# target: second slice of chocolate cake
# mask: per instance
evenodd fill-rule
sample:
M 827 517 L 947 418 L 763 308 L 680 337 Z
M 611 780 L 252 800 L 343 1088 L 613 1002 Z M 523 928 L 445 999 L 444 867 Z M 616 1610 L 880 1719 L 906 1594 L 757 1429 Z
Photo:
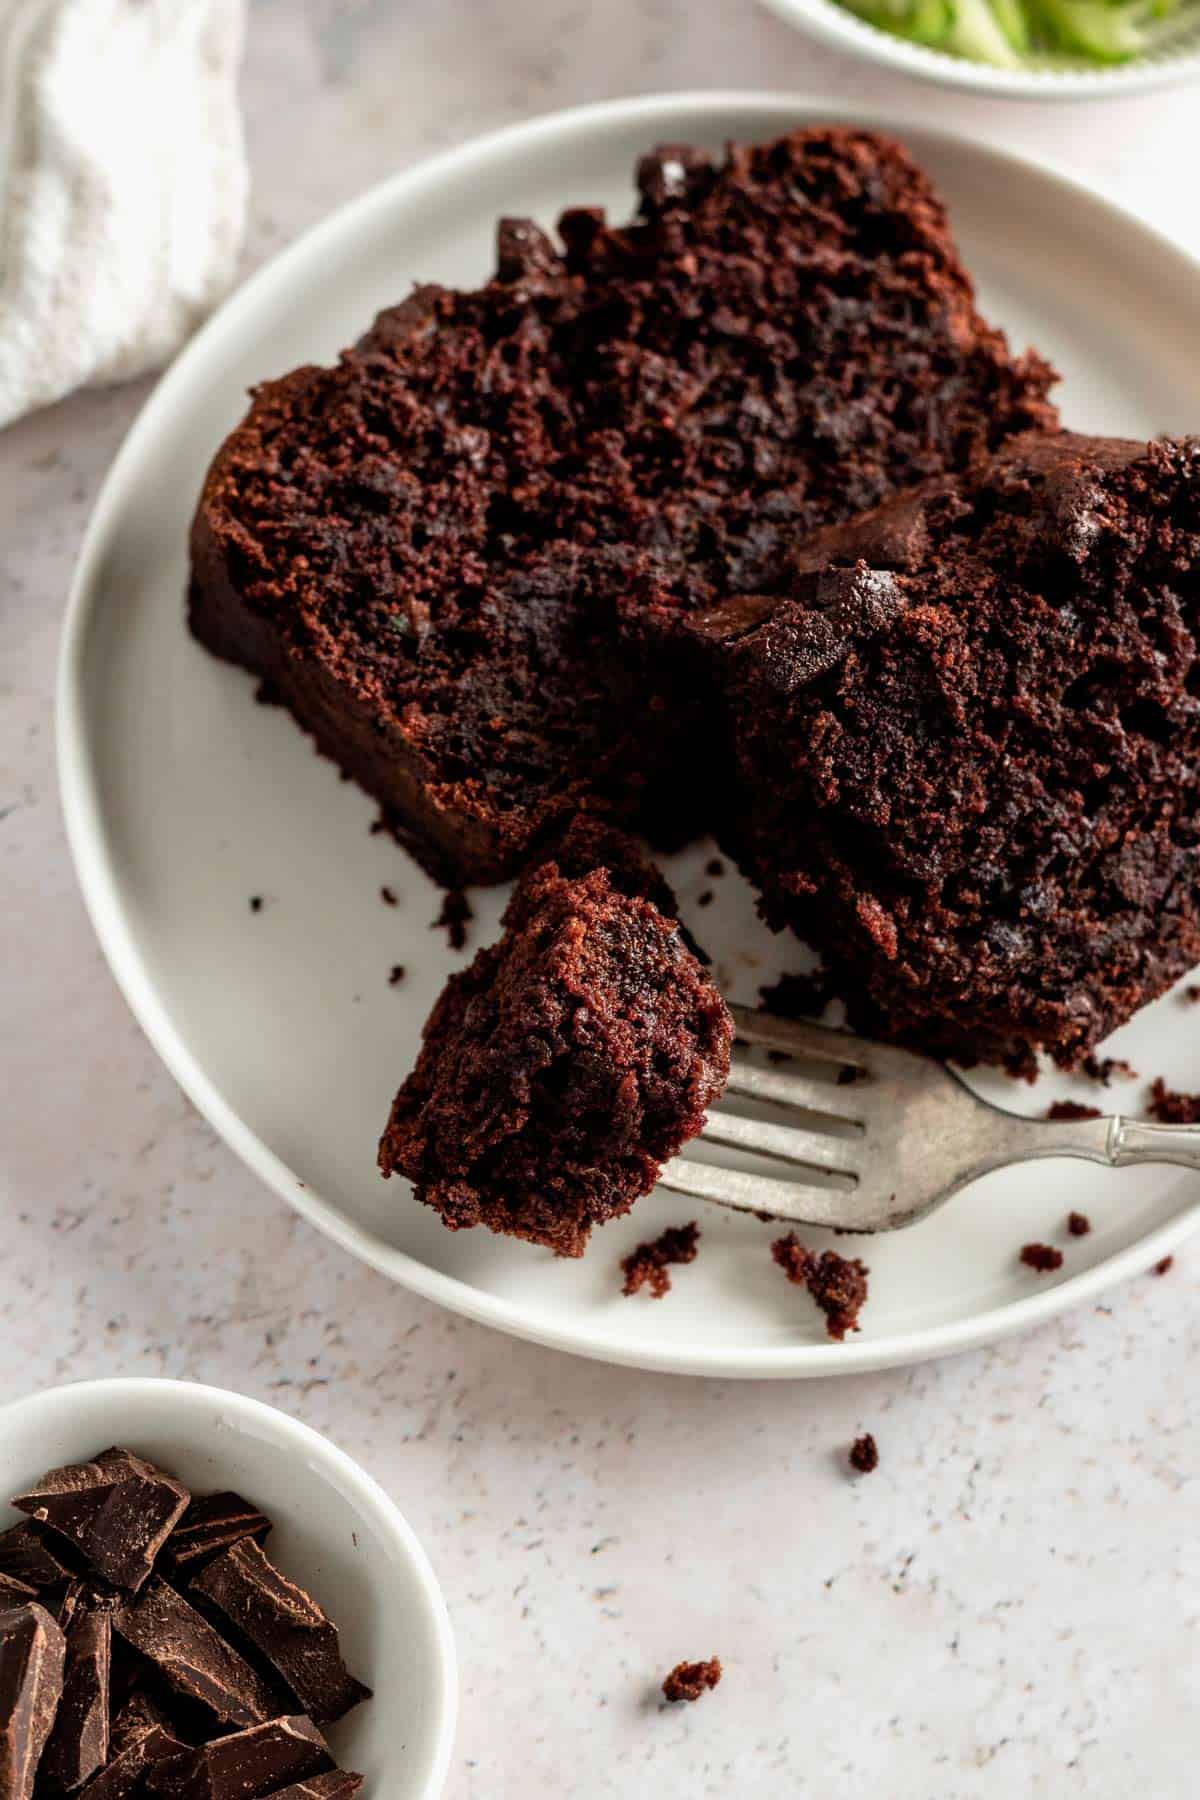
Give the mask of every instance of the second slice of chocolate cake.
M 1016 440 L 977 478 L 935 482 L 805 546 L 795 560 L 790 598 L 731 601 L 696 625 L 724 679 L 735 750 L 736 846 L 774 926 L 790 925 L 820 950 L 856 1027 L 936 1054 L 1028 1065 L 1039 1046 L 1068 1067 L 1200 958 L 1200 448 L 1192 441 L 1149 445 L 1065 434 Z
M 403 1173 L 452 1230 L 478 1225 L 546 1245 L 563 1256 L 582 1255 L 592 1226 L 625 1212 L 655 1184 L 662 1163 L 699 1131 L 728 1074 L 733 1028 L 728 1009 L 680 932 L 668 890 L 631 843 L 580 822 L 555 857 L 522 877 L 507 908 L 501 941 L 480 951 L 469 969 L 451 978 L 426 1025 L 418 1063 L 397 1094 L 378 1155 L 383 1174 Z

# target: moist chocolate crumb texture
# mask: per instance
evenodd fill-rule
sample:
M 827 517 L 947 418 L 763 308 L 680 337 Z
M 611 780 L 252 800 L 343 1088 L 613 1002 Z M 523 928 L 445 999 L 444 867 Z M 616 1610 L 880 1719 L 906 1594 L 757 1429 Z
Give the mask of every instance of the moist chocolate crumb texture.
M 75 1793 L 87 1800 L 353 1800 L 363 1778 L 338 1768 L 317 1724 L 337 1720 L 371 1693 L 344 1666 L 336 1627 L 310 1596 L 273 1566 L 261 1547 L 272 1523 L 253 1503 L 230 1491 L 193 1498 L 181 1482 L 129 1450 L 109 1449 L 87 1461 L 52 1470 L 15 1502 L 31 1518 L 0 1535 L 0 1800 L 44 1800 Z
M 581 808 L 639 820 L 658 838 L 680 837 L 690 794 L 702 817 L 710 799 L 695 774 L 712 731 L 690 670 L 675 653 L 677 620 L 735 595 L 783 592 L 797 544 L 814 530 L 993 449 L 1016 431 L 1052 426 L 1051 370 L 1035 354 L 1017 358 L 978 314 L 938 196 L 898 145 L 867 132 L 818 127 L 717 160 L 671 145 L 642 159 L 637 218 L 618 228 L 586 206 L 563 214 L 555 242 L 527 220 L 501 221 L 495 275 L 475 292 L 424 286 L 385 314 L 333 368 L 304 367 L 256 389 L 249 414 L 215 456 L 191 533 L 190 627 L 205 646 L 261 676 L 324 750 L 369 791 L 426 866 L 447 884 L 501 880 L 532 861 L 536 845 Z
M 656 1183 L 661 1164 L 699 1131 L 728 1074 L 733 1028 L 727 1006 L 682 937 L 669 890 L 634 846 L 615 832 L 582 820 L 569 829 L 554 859 L 528 872 L 513 891 L 499 942 L 480 951 L 467 971 L 452 977 L 427 1022 L 418 1063 L 397 1094 L 378 1155 L 382 1172 L 408 1175 L 419 1199 L 438 1210 L 450 1230 L 479 1225 L 541 1244 L 566 1257 L 582 1255 L 592 1226 L 625 1212 Z
M 771 1244 L 772 1258 L 793 1284 L 805 1287 L 825 1316 L 827 1335 L 841 1342 L 850 1330 L 857 1331 L 859 1315 L 868 1297 L 869 1269 L 858 1259 L 846 1259 L 830 1249 L 817 1254 L 803 1245 L 793 1231 Z
M 685 1661 L 676 1665 L 662 1681 L 662 1690 L 667 1702 L 695 1702 L 705 1691 L 714 1689 L 719 1683 L 723 1674 L 720 1658 L 714 1657 L 710 1659 L 691 1662 Z
M 622 1293 L 631 1297 L 647 1287 L 651 1298 L 664 1298 L 672 1286 L 670 1271 L 672 1265 L 686 1264 L 695 1260 L 700 1233 L 698 1225 L 694 1221 L 682 1226 L 668 1228 L 655 1239 L 640 1244 L 620 1262 L 623 1276 Z
M 942 1055 L 1028 1067 L 1040 1047 L 1066 1068 L 1083 1064 L 1098 1041 L 1200 959 L 1200 781 L 1200 448 L 1192 441 L 1145 444 L 1064 434 L 1025 435 L 970 478 L 938 479 L 854 522 L 819 535 L 797 552 L 791 597 L 742 600 L 715 609 L 694 627 L 722 669 L 737 763 L 738 849 L 773 926 L 791 926 L 818 949 L 855 1028 Z

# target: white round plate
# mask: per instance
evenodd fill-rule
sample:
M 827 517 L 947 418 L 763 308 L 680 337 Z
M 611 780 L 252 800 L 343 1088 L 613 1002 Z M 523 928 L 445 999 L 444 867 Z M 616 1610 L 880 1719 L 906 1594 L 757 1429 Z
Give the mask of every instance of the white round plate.
M 763 4 L 791 25 L 830 46 L 900 70 L 906 74 L 942 85 L 1003 97 L 1053 101 L 1098 99 L 1147 91 L 1200 78 L 1200 11 L 1188 0 L 1175 15 L 1153 29 L 1154 47 L 1128 63 L 1100 66 L 1081 57 L 1047 54 L 1027 59 L 1019 68 L 1006 68 L 972 60 L 896 36 L 876 26 L 832 0 L 763 0 Z
M 1161 1257 L 1200 1221 L 1199 1182 L 1166 1170 L 1111 1172 L 1051 1161 L 987 1178 L 922 1225 L 865 1246 L 873 1286 L 860 1333 L 841 1346 L 825 1340 L 814 1308 L 771 1264 L 770 1226 L 703 1207 L 701 1253 L 661 1302 L 621 1296 L 618 1257 L 695 1207 L 660 1193 L 594 1236 L 588 1256 L 573 1263 L 481 1231 L 452 1234 L 398 1182 L 378 1178 L 374 1151 L 394 1090 L 412 1065 L 422 1022 L 449 972 L 463 964 L 432 925 L 440 895 L 388 838 L 369 834 L 374 810 L 278 709 L 254 705 L 251 679 L 201 651 L 184 630 L 187 522 L 210 454 L 243 411 L 246 386 L 306 361 L 329 358 L 416 278 L 474 284 L 489 271 L 495 217 L 524 212 L 550 223 L 567 201 L 598 202 L 625 213 L 636 155 L 659 140 L 763 139 L 839 109 L 790 97 L 703 95 L 637 99 L 555 115 L 474 143 L 384 184 L 316 229 L 249 282 L 195 340 L 154 393 L 114 464 L 89 527 L 71 595 L 58 696 L 60 775 L 70 838 L 91 917 L 119 982 L 146 1031 L 187 1093 L 244 1161 L 316 1226 L 394 1279 L 474 1318 L 556 1347 L 636 1366 L 727 1376 L 808 1376 L 897 1364 L 981 1343 L 1048 1318 Z M 1033 163 L 947 135 L 908 129 L 903 135 L 945 194 L 985 312 L 1059 363 L 1065 415 L 1076 428 L 1144 436 L 1200 425 L 1200 270 L 1185 254 L 1111 204 Z M 694 847 L 668 865 L 691 923 L 712 946 L 727 993 L 747 1001 L 777 971 L 806 966 L 798 943 L 767 936 L 740 880 L 703 874 L 711 848 Z M 1200 1088 L 1200 1014 L 1169 996 L 1118 1035 L 1140 1072 Z M 1056 1237 L 1069 1207 L 1091 1215 L 1093 1234 L 1070 1242 L 1060 1277 L 1035 1276 L 1016 1262 L 1023 1241 Z M 471 948 L 493 934 L 504 895 L 477 892 Z M 1036 1091 L 1001 1082 L 1007 1101 L 1034 1111 L 1067 1086 L 1047 1081 Z
M 334 1444 L 288 1414 L 237 1393 L 183 1381 L 118 1377 L 48 1388 L 0 1409 L 0 1530 L 21 1519 L 4 1498 L 27 1490 L 46 1470 L 88 1458 L 109 1444 L 122 1444 L 160 1464 L 197 1494 L 233 1488 L 259 1506 L 274 1523 L 268 1552 L 286 1574 L 310 1590 L 337 1623 L 349 1666 L 375 1690 L 375 1699 L 356 1708 L 326 1733 L 336 1759 L 366 1776 L 363 1800 L 437 1800 L 444 1787 L 454 1740 L 458 1693 L 455 1653 L 449 1618 L 434 1571 L 407 1522 L 382 1488 Z

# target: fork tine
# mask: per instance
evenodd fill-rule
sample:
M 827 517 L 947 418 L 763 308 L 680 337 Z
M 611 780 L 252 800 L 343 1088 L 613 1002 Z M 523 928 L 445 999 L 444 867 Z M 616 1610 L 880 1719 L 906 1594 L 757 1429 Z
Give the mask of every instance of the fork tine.
M 724 1091 L 761 1101 L 770 1101 L 856 1123 L 861 1123 L 864 1111 L 861 1085 L 838 1086 L 831 1082 L 778 1070 L 767 1070 L 754 1067 L 747 1062 L 734 1060 Z
M 864 1069 L 869 1066 L 869 1049 L 874 1048 L 852 1034 L 808 1022 L 781 1018 L 742 1006 L 731 1005 L 730 1009 L 738 1036 L 752 1044 L 827 1063 Z
M 860 1142 L 800 1128 L 745 1118 L 732 1113 L 712 1111 L 703 1129 L 704 1140 L 736 1147 L 800 1166 L 856 1175 L 861 1159 Z
M 823 1188 L 789 1180 L 785 1181 L 677 1157 L 663 1166 L 658 1184 L 670 1190 L 754 1214 L 766 1213 L 783 1222 L 839 1227 L 844 1223 L 848 1198 L 846 1190 L 839 1187 Z

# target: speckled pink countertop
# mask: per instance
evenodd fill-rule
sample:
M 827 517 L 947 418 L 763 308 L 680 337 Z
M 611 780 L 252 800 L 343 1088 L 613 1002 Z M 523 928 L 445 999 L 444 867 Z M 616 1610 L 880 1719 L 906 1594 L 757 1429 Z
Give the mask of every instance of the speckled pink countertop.
M 457 1797 L 816 1796 L 958 1797 L 1192 1795 L 1200 1684 L 1200 1252 L 1023 1341 L 911 1371 L 799 1386 L 689 1381 L 591 1365 L 490 1334 L 387 1284 L 300 1223 L 238 1165 L 179 1093 L 124 1008 L 84 918 L 62 835 L 52 757 L 52 686 L 63 599 L 87 509 L 144 387 L 80 396 L 0 435 L 0 898 L 5 919 L 0 1078 L 0 1401 L 64 1379 L 116 1372 L 190 1376 L 263 1396 L 334 1436 L 393 1492 L 432 1554 L 457 1628 L 465 1704 L 448 1794 Z M 329 209 L 388 172 L 479 130 L 573 102 L 655 88 L 781 87 L 863 99 L 1052 156 L 1199 248 L 1200 90 L 1060 109 L 943 95 L 819 51 L 744 0 L 532 0 L 509 6 L 461 0 L 262 0 L 252 6 L 245 94 L 255 185 L 248 268 Z M 661 1711 L 652 1684 L 676 1660 L 718 1652 L 726 1681 L 694 1707 Z M 876 1433 L 880 1470 L 853 1480 L 844 1453 L 859 1430 Z

